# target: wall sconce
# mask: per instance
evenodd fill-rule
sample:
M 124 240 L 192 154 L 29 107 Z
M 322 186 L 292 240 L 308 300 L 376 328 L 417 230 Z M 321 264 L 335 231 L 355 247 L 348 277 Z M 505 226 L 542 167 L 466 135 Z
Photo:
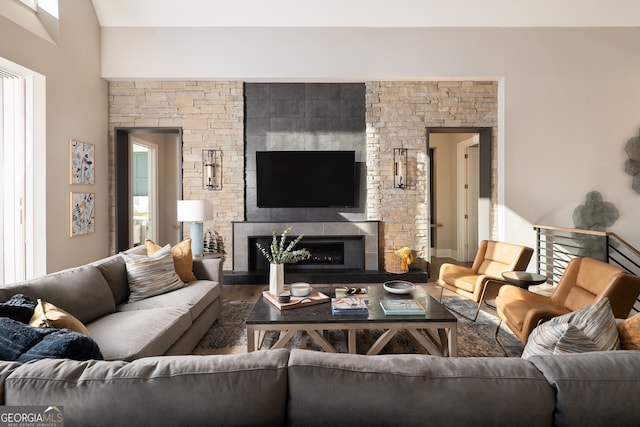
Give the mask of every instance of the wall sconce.
M 221 150 L 213 149 L 204 149 L 202 152 L 203 178 L 203 189 L 208 190 L 217 190 L 221 188 L 221 171 L 220 164 Z
M 407 177 L 406 179 L 408 156 L 408 150 L 404 148 L 394 148 L 394 188 L 407 188 Z

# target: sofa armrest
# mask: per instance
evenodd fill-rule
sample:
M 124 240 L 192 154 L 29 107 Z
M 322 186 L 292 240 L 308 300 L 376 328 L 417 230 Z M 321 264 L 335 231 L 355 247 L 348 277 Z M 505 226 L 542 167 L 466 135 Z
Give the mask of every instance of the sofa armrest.
M 223 286 L 223 266 L 224 258 L 215 258 L 201 257 L 193 259 L 193 272 L 198 280 L 208 280 L 217 282 Z

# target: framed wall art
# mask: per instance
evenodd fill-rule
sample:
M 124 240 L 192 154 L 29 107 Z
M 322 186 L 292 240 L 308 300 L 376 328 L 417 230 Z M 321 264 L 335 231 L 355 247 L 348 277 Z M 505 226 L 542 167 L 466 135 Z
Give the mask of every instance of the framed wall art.
M 95 184 L 95 148 L 94 144 L 82 142 L 70 138 L 69 144 L 70 160 L 71 184 Z
M 72 192 L 70 195 L 71 206 L 70 207 L 70 233 L 71 237 L 93 233 L 95 230 L 95 193 L 87 192 Z

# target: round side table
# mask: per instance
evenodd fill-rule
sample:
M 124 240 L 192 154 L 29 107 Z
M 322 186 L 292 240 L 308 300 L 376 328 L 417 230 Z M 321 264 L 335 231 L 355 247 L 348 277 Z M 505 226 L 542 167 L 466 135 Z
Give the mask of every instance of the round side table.
M 502 277 L 509 283 L 524 289 L 526 289 L 530 286 L 537 285 L 544 283 L 548 280 L 546 277 L 539 274 L 522 271 L 508 271 L 502 273 Z

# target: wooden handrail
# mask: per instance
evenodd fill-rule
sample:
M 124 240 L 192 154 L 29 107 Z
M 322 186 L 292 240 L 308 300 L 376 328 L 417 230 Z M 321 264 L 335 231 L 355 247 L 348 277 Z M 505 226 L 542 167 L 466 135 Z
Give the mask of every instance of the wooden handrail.
M 611 235 L 612 233 L 601 231 L 580 229 L 563 227 L 553 226 L 542 225 L 534 224 L 532 228 L 537 228 L 550 230 L 555 231 L 570 232 L 582 234 L 587 234 L 599 236 L 605 237 L 603 236 Z
M 613 238 L 614 238 L 621 243 L 630 251 L 635 255 L 640 258 L 640 251 L 639 251 L 634 247 L 616 234 L 617 233 L 608 232 L 608 235 Z

